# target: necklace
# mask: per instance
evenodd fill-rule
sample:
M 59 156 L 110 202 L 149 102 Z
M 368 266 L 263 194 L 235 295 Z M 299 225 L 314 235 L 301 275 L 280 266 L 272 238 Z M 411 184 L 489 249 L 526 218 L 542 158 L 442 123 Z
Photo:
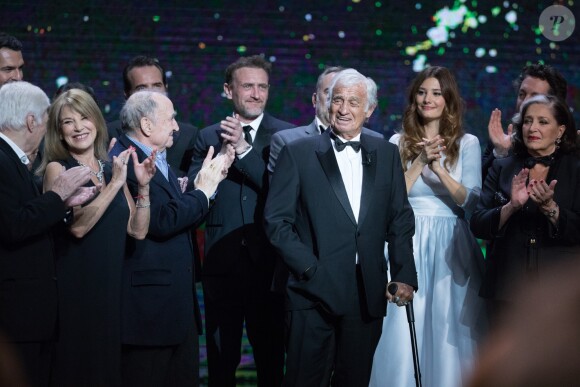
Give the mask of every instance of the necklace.
M 89 167 L 78 160 L 76 160 L 79 166 L 81 166 L 89 168 L 92 174 L 95 175 L 99 182 L 99 183 L 103 183 L 104 169 L 104 163 L 99 159 L 97 159 L 97 161 L 99 165 L 99 171 L 97 172 L 95 172 Z

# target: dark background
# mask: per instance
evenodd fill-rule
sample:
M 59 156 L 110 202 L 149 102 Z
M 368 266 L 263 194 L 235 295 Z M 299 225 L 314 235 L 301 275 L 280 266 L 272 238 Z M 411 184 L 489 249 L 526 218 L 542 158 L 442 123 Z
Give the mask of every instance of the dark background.
M 178 119 L 202 127 L 215 123 L 231 112 L 231 106 L 222 94 L 225 67 L 242 55 L 262 54 L 273 62 L 268 111 L 280 118 L 301 125 L 311 122 L 313 115 L 310 99 L 318 75 L 327 64 L 353 67 L 376 81 L 379 86 L 379 107 L 368 124 L 376 131 L 390 133 L 399 129 L 401 115 L 406 103 L 406 88 L 419 69 L 426 64 L 448 66 L 457 77 L 466 106 L 465 131 L 478 135 L 484 145 L 487 140 L 487 124 L 492 108 L 501 107 L 505 120 L 514 113 L 515 95 L 511 83 L 525 64 L 541 61 L 556 66 L 568 80 L 568 101 L 579 121 L 580 97 L 580 27 L 576 29 L 571 37 L 561 42 L 551 42 L 538 31 L 539 14 L 548 6 L 558 4 L 568 7 L 579 21 L 578 1 L 410 1 L 366 0 L 304 1 L 140 1 L 13 1 L 0 1 L 0 29 L 18 37 L 24 45 L 25 79 L 40 86 L 51 96 L 63 78 L 88 84 L 94 88 L 107 122 L 116 119 L 123 102 L 122 68 L 130 58 L 139 54 L 157 56 L 168 72 L 169 93 L 178 111 Z M 438 16 L 444 8 L 466 10 L 467 21 L 479 21 L 470 28 L 466 27 L 464 17 L 456 27 Z M 438 24 L 446 25 L 450 37 L 440 44 L 430 46 L 427 31 Z M 428 46 L 411 56 L 405 48 L 420 44 Z

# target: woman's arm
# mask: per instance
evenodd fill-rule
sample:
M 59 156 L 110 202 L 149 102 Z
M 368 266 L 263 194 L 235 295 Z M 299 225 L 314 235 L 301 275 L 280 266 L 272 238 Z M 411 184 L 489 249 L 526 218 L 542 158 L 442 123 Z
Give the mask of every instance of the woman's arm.
M 441 157 L 440 151 L 444 149 L 442 145 L 444 140 L 438 135 L 431 140 L 425 139 L 420 143 L 415 145 L 423 148 L 418 157 L 412 162 L 410 168 L 404 173 L 407 192 L 408 194 L 412 187 L 420 176 L 425 165 L 432 163 L 438 163 Z
M 69 230 L 75 237 L 80 238 L 84 237 L 94 226 L 100 219 L 114 198 L 117 193 L 124 183 L 124 177 L 114 175 L 111 181 L 99 193 L 92 202 L 85 206 L 80 206 L 73 208 L 73 220 L 70 226 Z M 50 162 L 47 166 L 44 178 L 43 188 L 45 192 L 51 190 L 55 180 L 65 169 L 62 165 L 57 162 Z

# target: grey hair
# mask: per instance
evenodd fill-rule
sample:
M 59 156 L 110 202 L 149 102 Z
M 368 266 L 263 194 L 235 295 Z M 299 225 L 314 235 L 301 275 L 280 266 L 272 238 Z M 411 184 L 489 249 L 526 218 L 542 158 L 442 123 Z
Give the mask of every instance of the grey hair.
M 157 92 L 144 90 L 145 91 L 139 91 L 131 95 L 126 101 L 120 113 L 120 119 L 122 127 L 124 131 L 133 131 L 139 129 L 141 126 L 141 119 L 146 116 L 155 122 L 155 112 L 158 105 L 154 97 L 157 94 L 162 94 Z
M 327 109 L 329 109 L 332 101 L 335 87 L 338 85 L 345 87 L 350 87 L 362 83 L 365 85 L 367 96 L 367 103 L 365 107 L 365 113 L 372 107 L 377 106 L 377 85 L 370 77 L 366 77 L 354 69 L 350 68 L 339 72 L 335 75 L 329 88 L 329 97 L 327 101 Z
M 9 82 L 0 88 L 0 132 L 7 129 L 14 130 L 20 130 L 26 127 L 26 119 L 28 115 L 32 114 L 36 122 L 41 122 L 50 105 L 50 100 L 44 91 L 36 86 L 24 81 Z
M 316 89 L 316 93 L 323 92 L 321 89 L 324 77 L 329 74 L 337 73 L 344 70 L 344 67 L 338 66 L 334 66 L 330 67 L 326 67 L 324 71 L 320 74 L 317 80 Z

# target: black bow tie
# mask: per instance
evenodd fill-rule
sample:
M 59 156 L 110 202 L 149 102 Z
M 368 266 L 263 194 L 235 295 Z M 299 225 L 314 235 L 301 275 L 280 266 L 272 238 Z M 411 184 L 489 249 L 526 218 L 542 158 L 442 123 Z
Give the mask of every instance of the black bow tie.
M 536 157 L 531 157 L 531 156 L 525 159 L 524 163 L 524 167 L 529 169 L 534 167 L 537 163 L 540 163 L 544 165 L 549 167 L 550 166 L 554 163 L 554 158 L 553 154 L 548 156 Z
M 340 140 L 333 132 L 331 137 L 334 139 L 334 144 L 337 151 L 339 152 L 343 151 L 346 147 L 347 146 L 351 146 L 352 148 L 355 152 L 359 152 L 361 147 L 360 141 L 348 141 L 344 142 Z

